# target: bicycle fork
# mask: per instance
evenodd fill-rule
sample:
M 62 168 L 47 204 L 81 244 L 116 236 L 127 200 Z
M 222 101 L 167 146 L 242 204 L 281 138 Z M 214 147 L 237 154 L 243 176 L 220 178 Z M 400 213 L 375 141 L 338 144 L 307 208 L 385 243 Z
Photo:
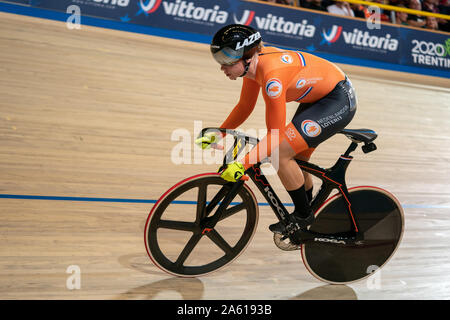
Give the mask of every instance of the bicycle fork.
M 203 235 L 211 231 L 221 219 L 225 211 L 232 201 L 236 196 L 238 194 L 244 183 L 244 180 L 239 180 L 232 185 L 231 189 L 221 201 L 219 206 L 214 214 L 210 217 L 206 217 L 203 222 L 201 226 L 202 234 Z

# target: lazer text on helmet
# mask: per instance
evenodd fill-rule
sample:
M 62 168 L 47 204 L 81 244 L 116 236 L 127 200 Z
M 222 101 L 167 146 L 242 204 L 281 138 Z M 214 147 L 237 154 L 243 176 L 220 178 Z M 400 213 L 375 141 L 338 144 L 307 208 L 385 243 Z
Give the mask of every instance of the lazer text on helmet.
M 241 42 L 237 42 L 237 44 L 235 50 L 238 50 L 246 46 L 248 46 L 252 44 L 256 41 L 261 38 L 261 36 L 259 32 L 257 32 L 251 35 L 242 42 L 242 45 Z

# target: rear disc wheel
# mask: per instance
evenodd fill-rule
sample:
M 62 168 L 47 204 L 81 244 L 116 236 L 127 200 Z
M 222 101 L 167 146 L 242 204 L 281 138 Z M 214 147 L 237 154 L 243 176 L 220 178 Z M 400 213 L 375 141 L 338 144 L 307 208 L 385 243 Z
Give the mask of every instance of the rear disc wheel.
M 325 282 L 335 284 L 345 284 L 364 279 L 385 265 L 394 254 L 401 242 L 404 226 L 404 219 L 403 210 L 397 199 L 387 191 L 373 187 L 356 187 L 349 190 L 352 211 L 359 224 L 359 232 L 363 237 L 360 243 L 350 245 L 334 244 L 319 242 L 310 242 L 303 244 L 301 252 L 303 261 L 308 270 L 318 279 Z M 338 195 L 331 198 L 317 211 L 315 220 L 309 230 L 321 233 L 334 233 L 350 231 L 352 223 L 349 218 L 346 209 L 347 204 L 344 197 Z

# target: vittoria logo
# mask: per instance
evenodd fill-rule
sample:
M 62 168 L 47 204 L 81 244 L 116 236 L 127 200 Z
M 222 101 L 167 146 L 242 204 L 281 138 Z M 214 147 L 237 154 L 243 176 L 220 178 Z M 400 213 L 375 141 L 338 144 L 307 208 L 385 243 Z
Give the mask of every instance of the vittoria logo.
M 254 11 L 245 9 L 240 19 L 237 18 L 236 14 L 234 14 L 234 22 L 241 24 L 250 25 L 254 19 L 257 29 L 260 30 L 275 32 L 282 34 L 302 36 L 310 38 L 314 37 L 316 27 L 312 24 L 308 24 L 308 20 L 304 19 L 300 21 L 289 21 L 285 20 L 283 16 L 276 16 L 270 13 L 269 13 L 264 17 L 256 16 Z
M 362 31 L 356 28 L 351 32 L 343 32 L 343 37 L 346 44 L 356 45 L 361 47 L 374 48 L 391 51 L 397 51 L 399 42 L 397 39 L 391 37 L 391 34 L 386 34 L 383 36 L 378 36 L 372 35 L 367 31 Z
M 309 137 L 316 137 L 321 134 L 321 128 L 319 124 L 312 120 L 304 120 L 301 125 L 302 131 Z
M 234 22 L 237 24 L 250 25 L 253 20 L 255 15 L 255 11 L 247 10 L 245 10 L 243 16 L 242 15 L 241 19 L 237 19 L 236 15 L 234 13 L 233 16 Z
M 168 15 L 180 18 L 190 19 L 200 21 L 210 22 L 224 24 L 228 18 L 228 12 L 221 10 L 219 5 L 215 5 L 211 8 L 207 8 L 199 6 L 195 6 L 194 2 L 190 2 L 179 0 L 172 1 L 152 0 L 139 0 L 140 11 L 136 15 L 143 13 L 147 15 L 155 12 L 161 7 L 161 3 L 165 14 Z
M 271 98 L 277 98 L 281 95 L 282 91 L 282 85 L 281 81 L 275 78 L 271 78 L 273 79 L 268 80 L 265 87 L 266 94 Z
M 155 12 L 159 7 L 161 3 L 162 0 L 147 0 L 146 4 L 145 2 L 144 4 L 144 0 L 140 0 L 139 5 L 141 10 L 147 13 L 148 14 Z
M 329 45 L 338 41 L 342 37 L 345 43 L 349 45 L 367 48 L 380 49 L 386 51 L 397 51 L 398 47 L 398 40 L 394 38 L 388 33 L 383 36 L 379 36 L 371 34 L 367 31 L 363 31 L 356 28 L 354 28 L 352 32 L 344 31 L 342 26 L 333 25 L 328 31 L 323 30 L 322 34 L 322 38 L 321 45 L 326 43 Z
M 342 26 L 333 25 L 333 26 L 327 33 L 324 29 L 322 33 L 322 35 L 323 39 L 321 43 L 322 44 L 326 42 L 329 44 L 336 42 L 340 37 L 342 32 Z

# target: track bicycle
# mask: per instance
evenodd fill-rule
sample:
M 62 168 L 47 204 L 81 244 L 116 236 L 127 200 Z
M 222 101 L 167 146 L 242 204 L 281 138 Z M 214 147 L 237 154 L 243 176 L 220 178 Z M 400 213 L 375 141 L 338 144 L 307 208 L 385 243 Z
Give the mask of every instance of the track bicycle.
M 334 284 L 345 284 L 364 279 L 385 265 L 397 250 L 402 238 L 404 227 L 404 213 L 399 201 L 389 192 L 377 187 L 363 186 L 347 188 L 345 179 L 346 171 L 353 158 L 350 154 L 361 144 L 364 154 L 376 150 L 375 140 L 377 135 L 374 131 L 366 129 L 345 129 L 339 132 L 352 140 L 346 151 L 331 168 L 325 169 L 309 162 L 296 160 L 301 169 L 320 179 L 322 185 L 309 204 L 316 216 L 314 222 L 308 229 L 296 232 L 297 240 L 293 242 L 292 235 L 274 234 L 274 242 L 280 249 L 288 251 L 300 249 L 303 262 L 308 271 L 319 280 Z M 145 227 L 145 244 L 148 255 L 155 265 L 167 273 L 182 277 L 194 277 L 203 276 L 229 265 L 246 249 L 256 231 L 259 213 L 256 197 L 245 180 L 250 178 L 260 191 L 279 220 L 288 225 L 288 212 L 261 170 L 263 161 L 246 170 L 244 177 L 234 183 L 227 182 L 217 173 L 199 174 L 180 181 L 161 196 L 149 213 Z M 222 167 L 236 159 L 246 145 L 255 146 L 260 140 L 238 131 L 215 128 L 204 128 L 199 136 L 208 130 L 218 130 L 232 136 L 235 140 L 232 146 L 225 154 Z M 330 197 L 333 190 L 338 191 Z

